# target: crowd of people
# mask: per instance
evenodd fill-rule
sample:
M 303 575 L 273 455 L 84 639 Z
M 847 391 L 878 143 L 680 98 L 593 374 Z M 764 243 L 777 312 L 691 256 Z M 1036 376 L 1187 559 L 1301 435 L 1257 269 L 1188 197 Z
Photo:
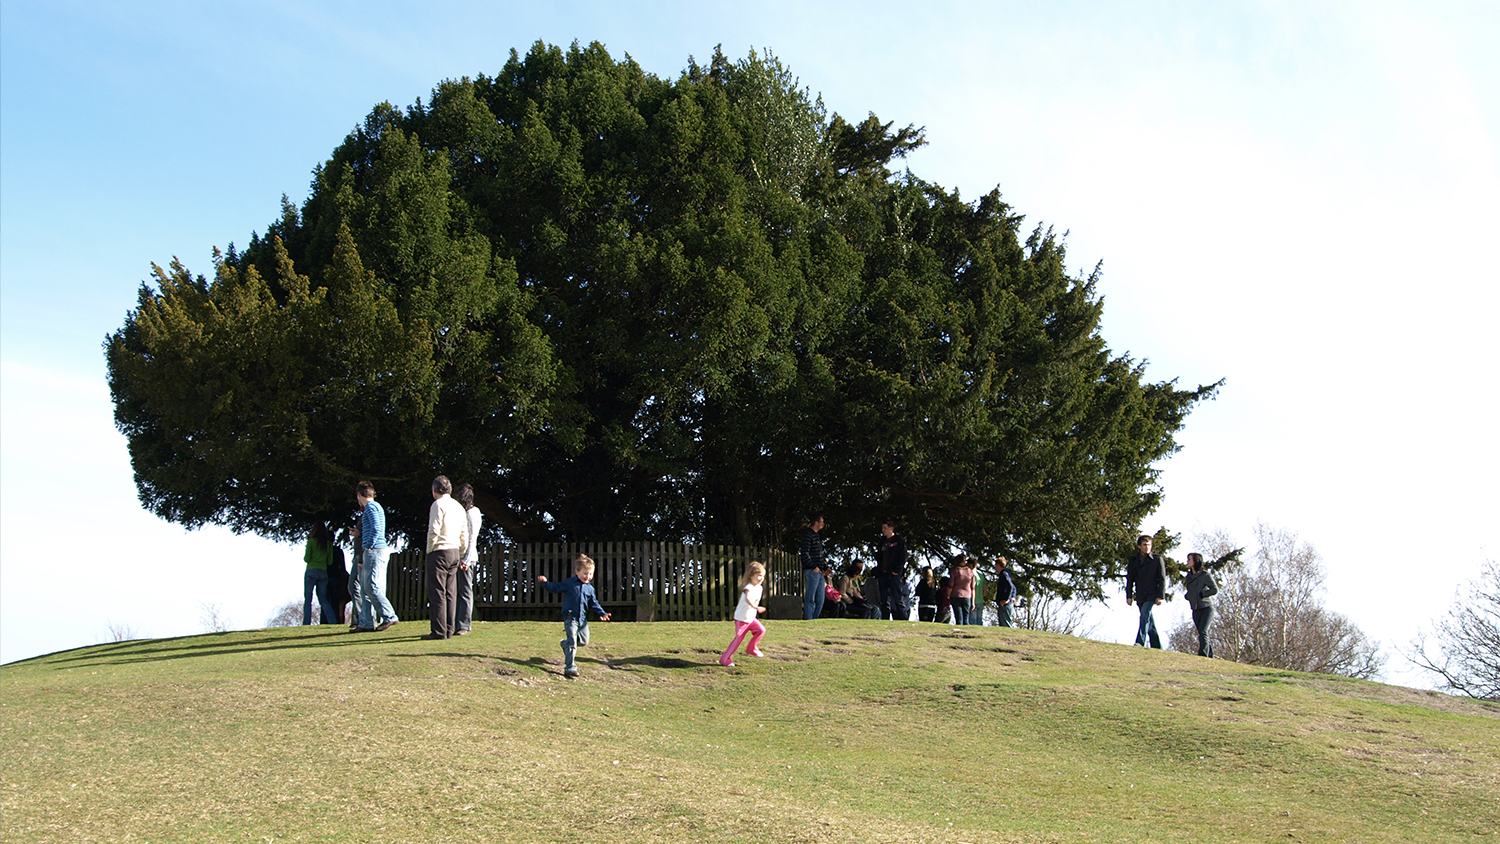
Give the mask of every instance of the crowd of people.
M 980 594 L 976 573 L 982 562 L 973 556 L 958 554 L 939 571 L 930 566 L 919 567 L 914 587 L 908 584 L 905 543 L 892 522 L 884 522 L 874 545 L 874 563 L 868 569 L 860 562 L 849 563 L 836 578 L 820 536 L 827 519 L 821 514 L 814 517 L 804 531 L 798 551 L 804 575 L 803 619 L 834 617 L 910 620 L 911 600 L 915 596 L 917 621 L 964 625 L 981 623 L 986 597 L 995 605 L 997 626 L 1012 627 L 1019 596 L 1006 556 L 996 556 L 986 575 L 993 594 Z M 1163 646 L 1154 619 L 1154 609 L 1165 601 L 1168 577 L 1163 557 L 1152 552 L 1153 538 L 1142 534 L 1126 567 L 1126 601 L 1140 611 L 1135 644 L 1159 649 Z M 1184 578 L 1184 593 L 1198 636 L 1198 655 L 1208 657 L 1213 655 L 1208 633 L 1214 613 L 1212 599 L 1219 589 L 1200 552 L 1187 554 L 1189 569 Z
M 826 524 L 825 516 L 815 516 L 804 532 L 798 551 L 804 575 L 803 619 L 830 617 L 911 620 L 912 598 L 916 600 L 917 621 L 957 624 L 979 624 L 982 616 L 975 606 L 982 606 L 984 595 L 977 595 L 979 559 L 960 553 L 939 570 L 927 565 L 918 569 L 915 585 L 909 584 L 906 544 L 891 521 L 883 522 L 874 546 L 874 562 L 868 569 L 859 561 L 848 563 L 837 575 L 827 556 L 820 534 Z M 1003 556 L 994 558 L 991 579 L 999 626 L 1014 627 L 1013 610 L 1019 594 L 1009 571 L 1009 561 Z
M 385 593 L 386 571 L 391 549 L 387 544 L 384 509 L 376 499 L 376 490 L 369 481 L 361 481 L 355 488 L 358 514 L 344 530 L 355 552 L 353 562 L 346 570 L 343 552 L 329 524 L 319 523 L 311 530 L 304 552 L 305 563 L 303 625 L 312 624 L 313 599 L 317 598 L 321 624 L 348 624 L 352 632 L 379 632 L 388 630 L 401 621 Z M 439 474 L 433 481 L 426 542 L 426 583 L 428 588 L 431 629 L 424 639 L 444 639 L 468 634 L 472 629 L 474 569 L 478 559 L 476 539 L 482 525 L 482 514 L 474 504 L 472 485 L 461 484 L 455 492 L 448 478 Z
M 939 570 L 929 566 L 919 567 L 914 587 L 908 581 L 906 543 L 890 520 L 883 523 L 874 545 L 873 565 L 851 562 L 836 576 L 820 535 L 827 522 L 821 513 L 810 520 L 798 546 L 803 575 L 803 618 L 911 619 L 913 597 L 918 621 L 963 625 L 980 623 L 986 595 L 978 589 L 980 560 L 961 552 Z M 386 543 L 384 513 L 372 484 L 363 480 L 355 487 L 359 515 L 346 529 L 356 553 L 353 565 L 345 569 L 344 554 L 328 524 L 315 525 L 305 548 L 303 625 L 312 623 L 313 599 L 317 599 L 322 623 L 348 623 L 352 632 L 386 631 L 400 621 L 383 590 L 390 550 Z M 463 483 L 455 492 L 445 475 L 433 479 L 426 543 L 426 576 L 431 629 L 422 639 L 436 640 L 469 634 L 472 629 L 474 574 L 482 515 L 474 504 L 472 486 Z M 591 585 L 595 564 L 587 555 L 578 555 L 572 577 L 557 584 L 540 575 L 537 582 L 550 592 L 563 594 L 564 637 L 562 641 L 566 677 L 577 677 L 576 649 L 589 643 L 588 613 L 591 609 L 602 621 L 610 620 Z M 1139 608 L 1136 645 L 1161 649 L 1161 641 L 1153 612 L 1166 598 L 1167 570 L 1162 556 L 1153 552 L 1153 538 L 1142 534 L 1126 567 L 1126 602 Z M 746 641 L 745 653 L 761 657 L 764 564 L 751 562 L 740 581 L 733 641 L 720 657 L 720 664 L 733 667 L 733 656 Z M 1185 594 L 1198 635 L 1200 656 L 1213 656 L 1208 634 L 1218 585 L 1198 552 L 1188 554 L 1189 570 L 1184 579 Z M 1006 557 L 996 556 L 989 577 L 998 626 L 1012 627 L 1019 594 Z

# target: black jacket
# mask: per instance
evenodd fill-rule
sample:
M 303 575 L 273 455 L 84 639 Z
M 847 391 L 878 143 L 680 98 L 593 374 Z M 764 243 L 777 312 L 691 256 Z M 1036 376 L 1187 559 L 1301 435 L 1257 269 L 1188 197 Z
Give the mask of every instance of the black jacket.
M 1126 594 L 1138 603 L 1153 602 L 1166 598 L 1166 574 L 1164 561 L 1159 554 L 1142 555 L 1138 553 L 1131 557 L 1127 565 Z
M 906 572 L 906 551 L 903 539 L 900 534 L 894 534 L 888 538 L 882 535 L 877 542 L 876 557 L 879 571 L 886 576 L 904 576 Z

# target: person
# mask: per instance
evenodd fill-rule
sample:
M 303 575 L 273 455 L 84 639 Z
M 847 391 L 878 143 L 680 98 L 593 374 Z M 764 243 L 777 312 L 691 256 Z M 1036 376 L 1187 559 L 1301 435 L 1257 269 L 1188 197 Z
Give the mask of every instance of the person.
M 867 618 L 868 605 L 865 601 L 864 592 L 859 591 L 859 581 L 864 573 L 864 569 L 856 562 L 851 562 L 838 577 L 838 594 L 843 595 L 839 600 L 844 603 L 844 615 L 848 618 Z
M 761 562 L 751 561 L 740 581 L 740 597 L 734 614 L 735 634 L 729 646 L 721 655 L 718 662 L 725 667 L 734 667 L 733 657 L 748 634 L 750 638 L 745 652 L 754 657 L 764 656 L 758 646 L 765 631 L 764 625 L 758 620 L 758 615 L 766 611 L 760 602 L 766 570 Z
M 1133 603 L 1139 605 L 1139 620 L 1135 644 L 1161 650 L 1161 642 L 1153 617 L 1154 607 L 1162 604 L 1165 598 L 1166 578 L 1165 565 L 1160 555 L 1152 553 L 1153 540 L 1150 536 L 1140 535 L 1137 541 L 1137 551 L 1127 563 L 1126 589 L 1127 607 Z
M 947 575 L 939 577 L 937 595 L 938 603 L 935 621 L 946 624 L 953 622 L 953 617 L 951 603 L 951 578 Z
M 328 568 L 328 600 L 333 609 L 333 617 L 331 621 L 325 619 L 324 623 L 335 623 L 344 624 L 348 622 L 346 607 L 350 600 L 349 581 L 350 576 L 347 568 L 345 552 L 336 535 L 330 532 L 333 539 L 331 546 L 332 552 Z
M 834 619 L 846 617 L 846 608 L 841 591 L 835 587 L 830 567 L 825 577 L 825 599 L 821 617 Z
M 1213 651 L 1208 632 L 1214 613 L 1211 597 L 1218 593 L 1218 586 L 1212 574 L 1204 568 L 1202 554 L 1194 552 L 1187 557 L 1191 569 L 1184 578 L 1185 588 L 1184 596 L 1191 611 L 1194 625 L 1197 631 L 1199 641 L 1198 656 L 1213 657 Z
M 878 568 L 873 564 L 863 575 L 863 592 L 865 600 L 865 613 L 864 618 L 873 620 L 882 618 L 883 611 L 882 606 L 880 577 Z
M 965 554 L 959 554 L 954 558 L 950 567 L 950 604 L 953 610 L 953 625 L 969 625 L 973 604 L 975 578 L 972 562 Z
M 361 514 L 356 514 L 347 528 L 347 532 L 353 553 L 352 564 L 349 568 L 347 589 L 350 605 L 346 620 L 352 632 L 359 628 L 358 620 L 361 612 L 362 600 L 362 591 L 359 586 L 362 568 L 361 533 L 360 529 L 362 518 Z
M 457 585 L 456 635 L 466 635 L 471 632 L 473 608 L 473 587 L 478 559 L 477 540 L 482 522 L 482 513 L 473 503 L 473 487 L 466 483 L 459 486 L 455 495 L 458 502 L 464 509 L 466 515 L 468 543 L 464 558 L 460 561 Z
M 881 524 L 881 538 L 877 544 L 876 560 L 879 572 L 882 614 L 885 619 L 909 620 L 910 609 L 906 579 L 906 550 L 903 537 L 896 533 L 893 522 L 887 520 Z
M 933 622 L 936 618 L 937 602 L 937 588 L 935 576 L 931 566 L 924 566 L 919 569 L 919 579 L 914 590 L 918 605 L 918 621 Z
M 399 619 L 385 593 L 385 577 L 390 551 L 385 539 L 385 517 L 383 507 L 375 500 L 376 492 L 370 481 L 359 481 L 356 498 L 361 511 L 361 519 L 359 539 L 362 555 L 359 571 L 360 604 L 356 629 L 360 632 L 385 631 L 398 623 Z
M 426 569 L 431 626 L 431 631 L 422 639 L 433 640 L 451 638 L 456 632 L 458 564 L 466 555 L 468 522 L 464 508 L 451 497 L 452 483 L 442 474 L 433 479 L 431 486 L 433 502 L 430 506 L 426 548 Z
M 826 554 L 820 534 L 825 525 L 825 518 L 820 514 L 814 516 L 803 535 L 799 549 L 799 554 L 804 574 L 804 597 L 803 620 L 816 619 L 820 617 L 825 599 L 825 582 L 824 570 L 826 563 Z
M 1013 613 L 1017 591 L 1009 570 L 1009 563 L 1007 557 L 999 556 L 996 560 L 997 579 L 996 600 L 998 611 L 998 625 L 1014 628 Z
M 561 583 L 553 584 L 544 576 L 538 576 L 537 582 L 553 593 L 564 593 L 562 608 L 565 637 L 560 643 L 565 658 L 564 675 L 568 679 L 576 678 L 579 673 L 575 660 L 576 649 L 589 643 L 588 611 L 591 607 L 602 621 L 610 621 L 610 614 L 599 604 L 594 588 L 590 585 L 595 569 L 595 562 L 586 555 L 580 554 L 574 563 L 574 575 Z
M 320 522 L 313 527 L 306 544 L 304 554 L 305 569 L 304 578 L 304 598 L 302 620 L 304 626 L 311 624 L 312 604 L 314 593 L 317 598 L 320 610 L 320 624 L 333 624 L 337 618 L 329 598 L 329 568 L 333 554 L 333 538 L 326 525 Z

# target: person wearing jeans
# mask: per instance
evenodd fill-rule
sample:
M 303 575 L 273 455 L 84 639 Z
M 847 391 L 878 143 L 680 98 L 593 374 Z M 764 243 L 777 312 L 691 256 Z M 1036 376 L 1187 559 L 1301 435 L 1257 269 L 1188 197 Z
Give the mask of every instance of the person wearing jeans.
M 361 560 L 359 579 L 360 602 L 357 629 L 362 632 L 387 630 L 400 620 L 385 594 L 384 588 L 386 569 L 390 552 L 385 539 L 384 510 L 375 500 L 375 491 L 370 481 L 361 481 L 357 488 L 357 501 L 361 509 L 361 528 L 360 532 Z
M 315 594 L 320 608 L 320 624 L 333 624 L 337 617 L 328 595 L 329 575 L 328 569 L 333 557 L 333 536 L 324 523 L 319 523 L 312 529 L 305 548 L 304 559 L 306 566 L 304 577 L 304 596 L 302 625 L 312 624 L 312 602 Z
M 1150 536 L 1140 535 L 1137 542 L 1137 553 L 1127 562 L 1126 595 L 1127 606 L 1133 603 L 1139 604 L 1139 619 L 1135 644 L 1158 649 L 1162 648 L 1158 631 L 1154 622 L 1153 611 L 1155 607 L 1161 605 L 1165 599 L 1166 579 L 1165 564 L 1160 555 L 1152 553 L 1153 540 Z
M 953 624 L 958 625 L 968 625 L 971 621 L 975 584 L 975 569 L 972 561 L 965 555 L 961 554 L 954 558 L 950 570 L 950 602 L 953 614 Z
M 804 620 L 820 618 L 826 597 L 826 582 L 823 571 L 825 565 L 826 553 L 819 533 L 825 525 L 824 517 L 820 514 L 814 516 L 803 536 L 799 550 L 799 554 L 804 572 Z
M 1214 614 L 1212 596 L 1217 594 L 1218 586 L 1211 573 L 1204 568 L 1202 554 L 1194 552 L 1187 555 L 1190 569 L 1184 580 L 1184 596 L 1191 611 L 1194 625 L 1197 631 L 1199 641 L 1198 656 L 1213 657 L 1213 650 L 1208 631 Z

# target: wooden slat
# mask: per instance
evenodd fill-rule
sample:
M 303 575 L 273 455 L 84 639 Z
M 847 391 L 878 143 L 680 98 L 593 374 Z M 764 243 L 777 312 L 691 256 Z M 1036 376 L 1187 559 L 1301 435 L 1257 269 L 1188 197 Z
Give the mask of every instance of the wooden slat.
M 646 542 L 604 542 L 582 543 L 539 543 L 496 545 L 481 551 L 475 574 L 475 609 L 497 613 L 502 617 L 528 617 L 539 610 L 555 613 L 562 597 L 541 588 L 534 579 L 541 573 L 556 583 L 572 575 L 572 561 L 583 552 L 596 561 L 595 587 L 602 604 L 634 606 L 639 599 L 654 599 L 657 619 L 666 620 L 718 620 L 730 618 L 738 598 L 738 580 L 750 560 L 761 561 L 767 568 L 765 596 L 799 595 L 802 585 L 800 565 L 796 554 L 775 549 Z M 402 618 L 419 619 L 426 615 L 425 557 L 419 549 L 408 549 L 391 557 L 387 575 L 387 594 Z

